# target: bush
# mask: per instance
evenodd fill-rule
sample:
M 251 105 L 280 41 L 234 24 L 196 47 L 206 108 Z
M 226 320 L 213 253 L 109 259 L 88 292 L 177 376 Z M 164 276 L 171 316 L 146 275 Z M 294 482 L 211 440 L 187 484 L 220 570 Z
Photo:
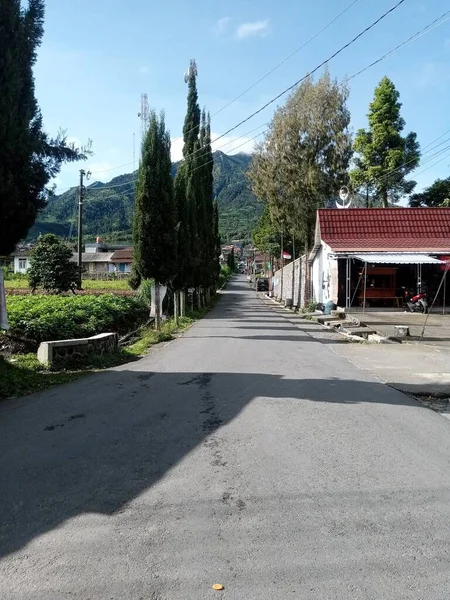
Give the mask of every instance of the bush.
M 99 296 L 92 296 L 88 295 L 67 297 L 51 296 L 7 296 L 8 317 L 10 326 L 10 335 L 32 339 L 38 344 L 43 341 L 86 337 L 109 331 L 123 333 L 137 326 L 146 319 L 147 311 L 145 305 L 136 299 L 128 297 L 120 297 L 110 294 Z
M 33 290 L 40 287 L 47 291 L 58 293 L 76 289 L 79 276 L 79 271 L 77 265 L 71 261 L 72 257 L 72 251 L 69 246 L 62 241 L 59 237 L 53 234 L 48 234 L 40 236 L 31 254 L 31 264 L 28 274 L 30 286 Z

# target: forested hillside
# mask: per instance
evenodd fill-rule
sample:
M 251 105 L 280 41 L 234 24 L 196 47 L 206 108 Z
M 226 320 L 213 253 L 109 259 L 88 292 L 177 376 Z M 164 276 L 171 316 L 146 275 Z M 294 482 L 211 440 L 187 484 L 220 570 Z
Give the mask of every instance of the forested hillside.
M 216 151 L 214 155 L 214 192 L 219 204 L 221 237 L 223 241 L 246 238 L 254 227 L 262 211 L 262 206 L 252 194 L 246 174 L 251 158 L 248 154 L 239 154 L 232 156 Z M 87 186 L 84 207 L 84 232 L 87 240 L 100 235 L 106 240 L 115 241 L 120 240 L 131 241 L 134 199 L 134 185 L 136 174 L 131 173 L 118 176 L 107 183 L 96 182 Z M 28 238 L 33 240 L 41 233 L 51 232 L 66 237 L 74 237 L 77 232 L 77 188 L 73 188 L 64 194 L 51 198 L 46 208 L 40 215 L 34 226 L 30 231 Z M 173 168 L 174 176 L 179 163 L 174 163 Z

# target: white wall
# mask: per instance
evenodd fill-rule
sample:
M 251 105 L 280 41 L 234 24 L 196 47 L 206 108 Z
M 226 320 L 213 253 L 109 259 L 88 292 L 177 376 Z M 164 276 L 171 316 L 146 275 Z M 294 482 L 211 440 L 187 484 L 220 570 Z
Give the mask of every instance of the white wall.
M 293 301 L 293 306 L 303 308 L 309 299 L 309 295 L 306 289 L 306 275 L 307 265 L 306 256 L 303 256 L 290 263 L 283 268 L 283 286 L 282 301 L 289 299 Z M 274 275 L 274 294 L 276 298 L 281 298 L 281 275 L 282 271 L 280 268 Z M 294 283 L 292 279 L 293 269 L 294 271 Z
M 338 261 L 330 258 L 332 253 L 330 247 L 322 241 L 322 245 L 315 257 L 312 266 L 312 275 L 313 299 L 319 303 L 325 303 L 331 300 L 336 303 L 338 295 Z
M 21 256 L 14 256 L 14 273 L 21 273 L 25 274 L 28 270 L 30 267 L 29 257 Z M 19 266 L 22 265 L 24 260 L 25 262 L 24 266 Z

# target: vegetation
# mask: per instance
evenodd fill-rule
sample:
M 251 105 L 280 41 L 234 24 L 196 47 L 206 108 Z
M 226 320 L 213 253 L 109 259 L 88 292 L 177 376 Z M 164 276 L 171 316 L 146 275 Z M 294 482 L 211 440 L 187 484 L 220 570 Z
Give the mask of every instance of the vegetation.
M 438 179 L 421 193 L 413 194 L 410 198 L 409 203 L 411 207 L 450 207 L 450 177 L 447 178 L 442 180 Z
M 188 78 L 188 87 L 187 110 L 183 130 L 183 154 L 184 160 L 175 177 L 175 194 L 177 209 L 178 249 L 177 274 L 173 283 L 175 290 L 183 290 L 189 287 L 198 288 L 197 300 L 202 304 L 202 290 L 207 290 L 217 283 L 219 271 L 218 254 L 217 216 L 213 200 L 213 159 L 211 149 L 211 134 L 210 117 L 199 109 L 197 87 L 197 69 L 195 61 L 191 61 Z
M 252 236 L 254 244 L 260 251 L 272 256 L 280 256 L 281 250 L 280 241 L 280 233 L 273 223 L 268 205 L 266 205 L 257 226 L 253 231 Z
M 41 341 L 87 337 L 100 333 L 112 331 L 125 332 L 134 328 L 144 321 L 146 317 L 146 313 L 144 305 L 134 298 L 120 297 L 109 295 L 97 296 L 7 296 L 7 306 L 10 328 L 9 335 L 13 337 L 25 338 L 32 341 L 36 347 Z
M 285 105 L 277 109 L 269 127 L 265 140 L 257 146 L 249 174 L 253 191 L 257 197 L 268 205 L 272 222 L 277 229 L 293 236 L 306 248 L 311 248 L 317 208 L 324 207 L 329 198 L 335 195 L 340 186 L 347 181 L 347 171 L 351 155 L 350 114 L 346 104 L 349 92 L 347 86 L 331 79 L 327 71 L 317 82 L 310 76 L 290 95 Z
M 0 0 L 0 73 L 1 80 L 0 109 L 0 147 L 1 151 L 0 172 L 0 256 L 11 252 L 19 241 L 25 237 L 36 218 L 37 212 L 44 207 L 50 191 L 46 187 L 59 171 L 62 163 L 84 159 L 89 149 L 78 149 L 67 141 L 62 131 L 53 139 L 44 131 L 42 116 L 35 96 L 33 70 L 37 57 L 37 49 L 42 42 L 44 17 L 44 0 L 30 0 L 26 9 L 22 7 L 20 0 Z
M 109 292 L 118 291 L 129 291 L 128 279 L 119 279 L 97 280 L 83 279 L 83 290 L 92 290 Z M 29 289 L 29 281 L 27 275 L 23 275 L 19 278 L 13 277 L 5 280 L 5 289 Z
M 216 150 L 213 154 L 213 196 L 217 202 L 220 215 L 219 224 L 221 238 L 225 242 L 234 239 L 249 239 L 251 230 L 255 227 L 263 208 L 252 192 L 246 175 L 251 159 L 250 155 L 242 154 L 230 156 Z M 131 243 L 132 237 L 134 200 L 135 196 L 135 182 L 138 172 L 118 176 L 107 183 L 97 182 L 86 187 L 86 213 L 90 218 L 85 220 L 84 229 L 87 239 L 94 238 L 101 232 L 104 241 L 115 242 L 122 241 Z M 63 237 L 75 236 L 77 231 L 76 220 L 76 187 L 61 195 L 50 197 L 47 206 L 39 215 L 36 224 L 31 228 L 28 239 L 36 240 L 40 233 L 54 233 Z M 172 165 L 172 177 L 176 174 L 182 163 L 178 162 Z
M 401 136 L 405 123 L 400 114 L 401 104 L 399 100 L 399 93 L 390 79 L 384 77 L 376 88 L 373 101 L 370 105 L 368 117 L 369 125 L 368 130 L 362 129 L 358 131 L 354 142 L 355 160 L 355 168 L 350 174 L 353 187 L 357 190 L 361 190 L 367 197 L 367 206 L 372 206 L 374 201 L 381 202 L 383 207 L 387 207 L 391 204 L 395 204 L 403 196 L 411 193 L 417 182 L 406 180 L 407 175 L 418 166 L 420 159 L 420 152 L 416 134 L 411 132 L 405 136 Z
M 166 285 L 174 278 L 176 270 L 176 244 L 175 211 L 170 153 L 170 134 L 165 130 L 164 114 L 158 118 L 153 110 L 150 116 L 149 128 L 143 144 L 135 204 L 133 242 L 134 253 L 131 286 L 138 287 L 142 281 L 152 279 L 156 282 L 157 295 L 155 324 L 158 329 L 160 322 L 159 288 L 161 284 Z
M 54 234 L 46 234 L 39 238 L 31 254 L 30 267 L 28 274 L 29 284 L 32 289 L 42 288 L 46 291 L 60 293 L 76 289 L 79 278 L 79 271 L 77 265 L 71 261 L 72 255 L 72 249 Z

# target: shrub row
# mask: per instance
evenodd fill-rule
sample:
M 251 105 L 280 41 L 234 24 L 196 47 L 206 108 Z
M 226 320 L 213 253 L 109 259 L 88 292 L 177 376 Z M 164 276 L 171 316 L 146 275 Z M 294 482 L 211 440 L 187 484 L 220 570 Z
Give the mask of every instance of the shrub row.
M 134 328 L 146 319 L 147 310 L 143 303 L 134 298 L 106 294 L 101 296 L 85 295 L 81 296 L 47 296 L 43 295 L 23 296 L 7 296 L 7 309 L 11 335 L 31 339 L 38 344 L 42 341 L 87 337 L 93 335 L 110 331 L 122 333 Z

